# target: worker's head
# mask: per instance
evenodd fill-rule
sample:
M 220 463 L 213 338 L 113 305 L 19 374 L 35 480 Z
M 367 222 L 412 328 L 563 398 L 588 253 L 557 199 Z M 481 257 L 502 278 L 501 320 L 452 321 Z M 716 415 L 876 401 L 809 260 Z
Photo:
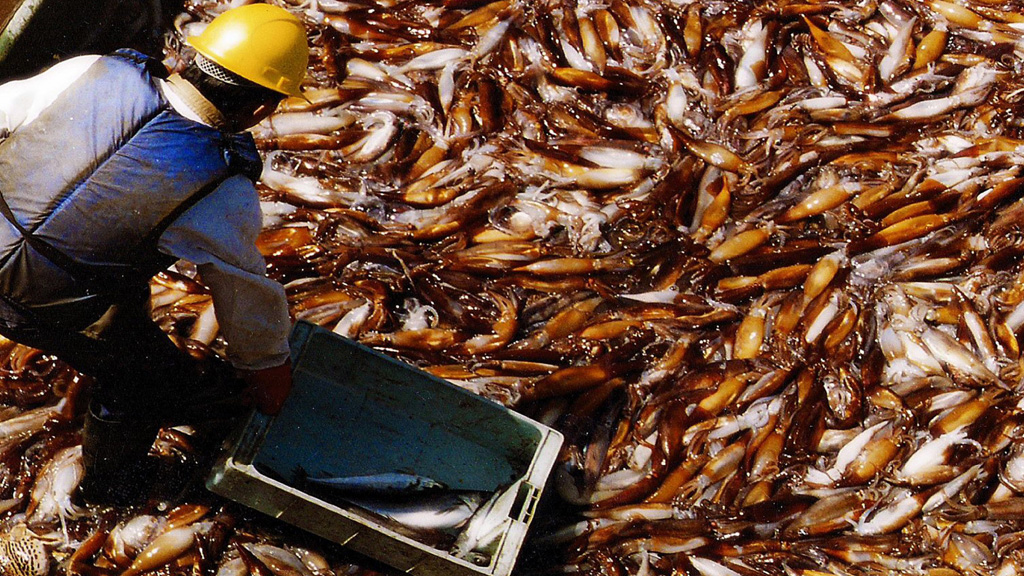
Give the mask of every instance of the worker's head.
M 250 127 L 272 112 L 278 102 L 286 96 L 301 96 L 300 86 L 306 71 L 309 54 L 305 28 L 299 19 L 283 8 L 267 4 L 248 4 L 226 11 L 211 21 L 201 33 L 185 40 L 198 52 L 192 65 L 185 75 L 206 96 L 227 117 L 236 124 L 250 122 Z

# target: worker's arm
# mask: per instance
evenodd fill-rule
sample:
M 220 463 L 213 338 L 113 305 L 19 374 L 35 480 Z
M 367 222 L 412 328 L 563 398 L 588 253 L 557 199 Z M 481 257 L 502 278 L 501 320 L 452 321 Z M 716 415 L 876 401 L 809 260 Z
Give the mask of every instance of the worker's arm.
M 227 180 L 213 192 L 179 217 L 160 237 L 160 251 L 196 264 L 203 282 L 210 288 L 221 332 L 227 341 L 229 359 L 250 385 L 250 395 L 259 410 L 272 415 L 278 411 L 291 386 L 288 338 L 291 325 L 283 286 L 265 276 L 265 261 L 254 245 L 262 225 L 258 196 L 249 181 L 240 175 Z
M 287 339 L 290 324 L 284 292 L 281 285 L 261 275 L 252 275 L 247 271 L 227 265 L 223 262 L 210 262 L 198 265 L 199 274 L 211 291 L 220 328 L 228 343 L 229 358 L 241 374 L 247 385 L 247 400 L 263 413 L 273 415 L 279 412 L 292 386 Z
M 21 80 L 11 81 L 0 85 L 0 138 L 31 122 L 56 100 L 58 96 L 85 72 L 101 56 L 95 55 L 88 55 L 73 58 L 60 62 L 34 76 Z

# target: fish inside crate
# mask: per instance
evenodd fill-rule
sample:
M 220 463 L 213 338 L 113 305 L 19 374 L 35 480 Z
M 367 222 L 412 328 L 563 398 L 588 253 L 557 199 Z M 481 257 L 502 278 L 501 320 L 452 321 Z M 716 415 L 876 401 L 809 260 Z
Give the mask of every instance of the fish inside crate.
M 557 432 L 431 375 L 313 325 L 300 322 L 292 334 L 294 388 L 280 415 L 271 419 L 255 414 L 212 474 L 207 485 L 213 491 L 412 574 L 482 574 L 504 576 L 510 572 L 563 438 Z

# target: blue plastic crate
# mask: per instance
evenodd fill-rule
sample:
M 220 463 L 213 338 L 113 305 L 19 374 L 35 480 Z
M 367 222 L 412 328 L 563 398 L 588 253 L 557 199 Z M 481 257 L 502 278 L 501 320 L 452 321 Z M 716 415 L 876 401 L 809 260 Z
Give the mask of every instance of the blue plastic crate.
M 556 431 L 425 372 L 314 325 L 300 321 L 292 332 L 294 388 L 279 416 L 271 419 L 255 413 L 208 478 L 207 487 L 216 493 L 411 574 L 441 576 L 480 575 L 506 576 L 511 572 L 563 438 Z M 454 553 L 450 540 L 439 544 L 347 502 L 304 491 L 303 476 L 360 477 L 389 473 L 413 474 L 432 479 L 450 490 L 495 497 L 501 520 L 496 536 L 485 549 L 464 558 Z

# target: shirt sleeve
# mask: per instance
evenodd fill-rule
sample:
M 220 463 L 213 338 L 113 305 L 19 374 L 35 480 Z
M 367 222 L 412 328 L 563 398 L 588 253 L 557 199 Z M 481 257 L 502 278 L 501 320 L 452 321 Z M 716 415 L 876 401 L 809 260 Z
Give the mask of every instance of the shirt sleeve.
M 262 221 L 258 195 L 249 180 L 242 176 L 235 176 L 226 181 L 173 222 L 161 236 L 158 245 L 159 251 L 195 263 L 204 282 L 211 290 L 216 315 L 222 333 L 227 341 L 229 359 L 237 369 L 256 370 L 282 365 L 289 356 L 288 338 L 291 326 L 284 289 L 279 283 L 266 277 L 265 261 L 255 245 Z
M 0 85 L 0 137 L 5 136 L 37 118 L 41 112 L 51 105 L 61 93 L 83 74 L 101 56 L 95 55 L 88 55 L 68 59 L 54 65 L 37 75 L 21 80 L 11 81 Z

